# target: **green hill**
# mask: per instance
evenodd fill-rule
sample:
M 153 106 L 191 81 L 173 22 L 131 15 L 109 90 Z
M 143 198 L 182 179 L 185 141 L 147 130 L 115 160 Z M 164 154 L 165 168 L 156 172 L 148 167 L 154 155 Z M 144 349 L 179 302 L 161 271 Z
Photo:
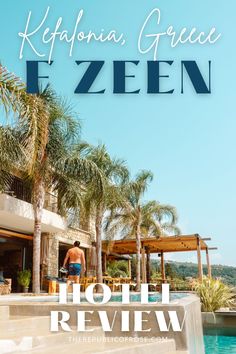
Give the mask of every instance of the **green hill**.
M 198 273 L 198 268 L 197 264 L 188 262 L 179 262 L 167 261 L 166 264 L 166 273 L 171 276 L 183 278 L 190 277 L 197 277 Z M 217 265 L 212 265 L 212 276 L 221 278 L 227 284 L 232 286 L 236 286 L 236 267 L 231 266 Z M 160 264 L 159 260 L 151 260 L 151 268 L 152 272 L 159 271 L 159 264 Z M 203 271 L 206 276 L 207 274 L 207 267 L 203 264 Z

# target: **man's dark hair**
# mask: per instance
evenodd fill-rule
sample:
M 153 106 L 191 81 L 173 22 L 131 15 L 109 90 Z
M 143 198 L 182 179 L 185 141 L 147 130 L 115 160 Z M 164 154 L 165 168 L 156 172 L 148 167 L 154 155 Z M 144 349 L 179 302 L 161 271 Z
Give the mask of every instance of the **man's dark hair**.
M 75 241 L 74 243 L 74 247 L 79 247 L 80 245 L 80 241 Z

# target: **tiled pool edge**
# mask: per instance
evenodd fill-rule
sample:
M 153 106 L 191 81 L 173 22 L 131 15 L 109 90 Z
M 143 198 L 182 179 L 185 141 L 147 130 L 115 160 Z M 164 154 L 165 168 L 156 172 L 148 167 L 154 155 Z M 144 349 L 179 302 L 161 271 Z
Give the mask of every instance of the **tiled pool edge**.
M 231 327 L 236 327 L 236 311 L 219 311 L 217 312 L 213 313 L 215 314 L 208 312 L 203 312 L 202 315 L 202 319 L 203 327 L 213 327 L 211 328 L 218 327 L 226 328 Z

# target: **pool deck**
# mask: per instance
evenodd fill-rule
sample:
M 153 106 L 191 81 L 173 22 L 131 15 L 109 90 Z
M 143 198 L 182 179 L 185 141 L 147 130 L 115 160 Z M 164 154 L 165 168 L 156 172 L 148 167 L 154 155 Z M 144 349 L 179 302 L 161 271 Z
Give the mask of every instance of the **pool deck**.
M 79 349 L 79 354 L 106 354 L 110 353 L 131 354 L 145 354 L 151 351 L 163 354 L 181 354 L 177 352 L 174 340 L 162 340 L 152 341 L 148 339 L 144 342 L 138 341 L 121 341 L 116 338 L 109 338 L 109 342 L 100 327 L 91 326 L 92 333 L 62 332 L 54 333 L 50 331 L 50 318 L 46 316 L 10 316 L 8 319 L 0 317 L 0 354 L 4 354 L 32 353 L 45 354 L 66 353 L 77 354 Z M 189 353 L 180 353 L 187 354 Z
M 22 302 L 54 302 L 57 298 L 58 300 L 58 295 L 49 295 L 45 293 L 46 294 L 35 295 L 31 293 L 26 294 L 22 293 L 10 293 L 12 294 L 5 295 L 1 295 L 0 298 L 0 305 L 5 304 L 7 304 L 15 302 L 15 303 Z
M 58 296 L 52 296 L 44 294 L 40 295 L 20 294 L 12 294 L 8 295 L 4 295 L 0 297 L 0 308 L 5 305 L 9 307 L 10 316 L 34 317 L 43 316 L 48 317 L 51 311 L 65 311 L 69 313 L 70 317 L 68 324 L 75 327 L 77 322 L 77 311 L 95 310 L 91 317 L 91 322 L 93 326 L 97 327 L 101 326 L 100 320 L 97 311 L 106 311 L 110 319 L 114 317 L 114 312 L 117 311 L 117 318 L 115 322 L 114 327 L 111 333 L 105 333 L 106 338 L 116 337 L 145 338 L 149 340 L 152 338 L 161 338 L 165 337 L 167 340 L 174 341 L 178 354 L 181 352 L 185 354 L 204 354 L 203 334 L 200 307 L 200 302 L 198 297 L 192 294 L 186 294 L 187 296 L 174 300 L 169 304 L 165 305 L 160 302 L 156 304 L 152 303 L 144 305 L 139 302 L 132 302 L 129 304 L 124 304 L 116 302 L 110 302 L 103 305 L 98 303 L 93 305 L 86 302 L 82 302 L 78 305 L 72 303 L 69 295 L 67 304 L 63 305 L 58 303 Z M 168 311 L 176 311 L 181 324 L 183 320 L 186 313 L 184 326 L 181 332 L 173 332 L 172 326 L 168 332 L 161 332 L 155 315 L 155 311 L 163 311 L 168 323 L 169 315 Z M 151 328 L 150 332 L 134 332 L 134 311 L 150 311 L 148 318 L 148 327 Z M 121 311 L 130 311 L 130 330 L 126 332 L 121 332 L 120 324 L 121 322 Z M 78 332 L 74 331 L 78 337 Z

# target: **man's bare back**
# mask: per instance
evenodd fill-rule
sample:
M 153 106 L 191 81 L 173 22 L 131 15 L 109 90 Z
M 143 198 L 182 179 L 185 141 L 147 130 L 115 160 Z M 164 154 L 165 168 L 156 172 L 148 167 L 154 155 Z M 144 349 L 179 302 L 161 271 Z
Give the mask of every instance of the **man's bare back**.
M 74 247 L 68 250 L 69 263 L 78 263 L 82 264 L 83 262 L 84 252 L 80 249 L 78 247 Z
M 64 260 L 63 267 L 65 267 L 67 262 L 70 264 L 81 264 L 83 268 L 84 271 L 86 271 L 86 267 L 85 260 L 84 252 L 83 250 L 79 248 L 79 241 L 75 241 L 74 245 L 75 246 L 68 250 L 66 256 Z

